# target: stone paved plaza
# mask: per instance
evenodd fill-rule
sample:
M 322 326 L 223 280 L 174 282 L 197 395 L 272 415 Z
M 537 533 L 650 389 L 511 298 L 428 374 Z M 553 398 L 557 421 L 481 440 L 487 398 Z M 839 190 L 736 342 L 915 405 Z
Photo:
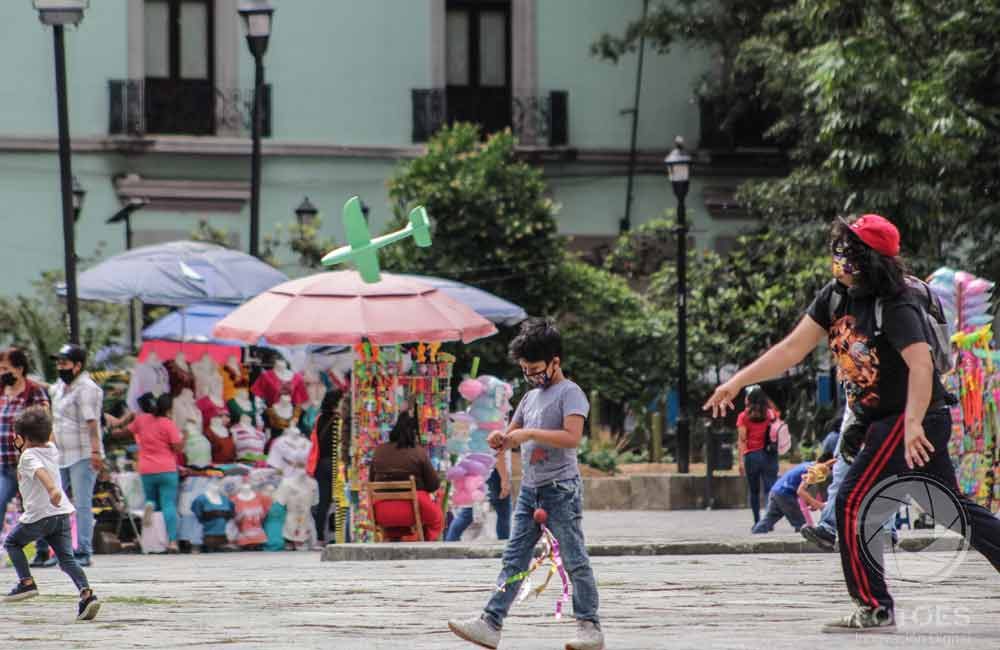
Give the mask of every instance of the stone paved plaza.
M 192 556 L 102 556 L 88 574 L 106 604 L 95 624 L 74 623 L 75 601 L 71 583 L 56 569 L 36 573 L 43 595 L 25 603 L 0 606 L 0 636 L 10 648 L 300 648 L 442 650 L 472 648 L 451 636 L 444 623 L 449 614 L 474 613 L 487 597 L 498 568 L 496 560 L 444 560 L 401 562 L 320 562 L 317 553 L 240 553 Z M 983 650 L 1000 646 L 1000 577 L 983 559 L 972 555 L 953 577 L 929 590 L 915 585 L 897 585 L 895 591 L 907 623 L 897 635 L 861 638 L 824 636 L 817 632 L 822 621 L 844 612 L 847 605 L 836 555 L 751 555 L 594 558 L 609 649 L 803 650 L 827 641 L 824 648 L 964 648 Z M 561 648 L 574 629 L 571 620 L 557 621 L 551 616 L 558 588 L 551 586 L 540 598 L 515 606 L 501 648 L 524 650 Z M 0 578 L 13 584 L 13 570 L 0 568 Z

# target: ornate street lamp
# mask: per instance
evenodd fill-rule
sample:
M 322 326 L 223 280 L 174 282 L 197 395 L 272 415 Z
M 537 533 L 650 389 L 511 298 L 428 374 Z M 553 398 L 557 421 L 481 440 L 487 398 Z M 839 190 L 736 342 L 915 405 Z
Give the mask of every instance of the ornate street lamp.
M 67 309 L 69 324 L 70 343 L 79 344 L 79 327 L 75 243 L 75 217 L 68 110 L 64 34 L 64 25 L 76 25 L 80 23 L 90 0 L 33 0 L 33 6 L 38 11 L 40 22 L 53 28 L 55 77 L 57 106 L 58 140 L 64 245 L 64 261 Z M 82 204 L 82 192 L 78 200 Z
M 664 160 L 677 202 L 676 218 L 677 250 L 677 280 L 678 284 L 677 299 L 678 343 L 678 398 L 677 443 L 676 455 L 679 473 L 689 473 L 690 431 L 687 409 L 687 370 L 686 273 L 687 237 L 688 228 L 686 218 L 685 199 L 688 192 L 691 157 L 685 150 L 683 138 L 677 136 L 674 141 L 675 147 Z
M 259 257 L 259 219 L 260 199 L 262 110 L 264 79 L 263 56 L 267 49 L 272 27 L 274 9 L 267 1 L 247 1 L 240 4 L 238 11 L 244 22 L 247 43 L 255 62 L 254 99 L 252 113 L 251 201 L 250 254 Z
M 298 207 L 294 210 L 300 228 L 308 224 L 312 224 L 315 220 L 318 214 L 318 210 L 311 202 L 308 197 L 305 197 Z

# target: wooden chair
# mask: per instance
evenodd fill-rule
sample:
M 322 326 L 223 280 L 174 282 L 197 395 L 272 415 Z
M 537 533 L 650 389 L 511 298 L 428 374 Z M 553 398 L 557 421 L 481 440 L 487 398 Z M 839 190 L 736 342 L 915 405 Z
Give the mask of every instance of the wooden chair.
M 421 518 L 416 486 L 414 477 L 410 476 L 409 480 L 401 481 L 370 482 L 366 483 L 369 517 L 378 535 L 380 541 L 385 541 L 383 528 L 375 518 L 375 503 L 379 501 L 408 501 L 412 503 L 414 524 L 410 528 L 410 535 L 415 535 L 418 541 L 424 541 L 423 527 Z

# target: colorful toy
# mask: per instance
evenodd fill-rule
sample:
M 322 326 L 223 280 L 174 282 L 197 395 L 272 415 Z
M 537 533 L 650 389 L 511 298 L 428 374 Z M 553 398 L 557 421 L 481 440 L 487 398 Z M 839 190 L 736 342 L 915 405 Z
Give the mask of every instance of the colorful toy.
M 343 209 L 343 218 L 348 244 L 329 253 L 322 258 L 322 265 L 330 266 L 353 259 L 365 283 L 376 283 L 380 281 L 380 269 L 377 250 L 391 244 L 412 236 L 418 247 L 431 247 L 430 225 L 426 209 L 422 206 L 415 207 L 409 214 L 409 224 L 401 230 L 372 239 L 367 222 L 361 208 L 360 199 L 355 196 L 348 200 Z
M 446 476 L 452 484 L 451 501 L 453 505 L 465 507 L 480 501 L 485 498 L 485 483 L 495 464 L 496 460 L 491 454 L 473 453 L 466 455 L 447 472 Z
M 516 601 L 521 602 L 531 595 L 539 596 L 547 587 L 553 576 L 558 572 L 562 582 L 562 593 L 556 603 L 555 612 L 555 619 L 561 619 L 563 606 L 570 601 L 569 580 L 561 556 L 558 540 L 547 527 L 547 512 L 541 508 L 537 508 L 533 514 L 534 521 L 539 525 L 542 534 L 543 548 L 542 554 L 534 560 L 527 570 L 510 577 L 505 581 L 497 585 L 497 591 L 505 591 L 507 587 L 522 582 Z M 544 564 L 548 564 L 549 568 L 544 582 L 538 587 L 532 587 L 531 575 Z
M 485 375 L 478 378 L 462 380 L 458 391 L 470 404 L 467 412 L 476 422 L 469 434 L 468 450 L 475 452 L 488 452 L 490 448 L 487 439 L 491 432 L 504 429 L 506 425 L 506 417 L 511 408 L 509 401 L 514 392 L 511 385 L 493 376 Z

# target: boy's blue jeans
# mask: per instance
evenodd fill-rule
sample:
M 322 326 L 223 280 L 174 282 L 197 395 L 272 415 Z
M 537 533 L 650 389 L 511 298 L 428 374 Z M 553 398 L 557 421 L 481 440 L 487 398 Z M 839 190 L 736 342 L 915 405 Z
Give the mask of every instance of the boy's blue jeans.
M 557 481 L 533 488 L 521 486 L 513 518 L 513 532 L 505 548 L 502 568 L 496 584 L 502 584 L 510 577 L 528 569 L 533 558 L 534 549 L 541 536 L 541 528 L 533 519 L 534 509 L 544 508 L 548 514 L 547 525 L 558 541 L 564 566 L 572 584 L 574 618 L 599 624 L 598 611 L 598 594 L 595 578 L 589 562 L 582 527 L 582 481 L 578 478 Z M 502 591 L 495 591 L 484 609 L 484 617 L 499 630 L 520 588 L 520 582 L 508 586 Z
M 30 523 L 19 523 L 8 536 L 4 544 L 20 581 L 31 577 L 29 566 L 23 548 L 30 543 L 43 538 L 55 552 L 61 569 L 72 579 L 78 590 L 90 588 L 86 576 L 74 557 L 72 545 L 71 527 L 69 515 L 55 515 Z

